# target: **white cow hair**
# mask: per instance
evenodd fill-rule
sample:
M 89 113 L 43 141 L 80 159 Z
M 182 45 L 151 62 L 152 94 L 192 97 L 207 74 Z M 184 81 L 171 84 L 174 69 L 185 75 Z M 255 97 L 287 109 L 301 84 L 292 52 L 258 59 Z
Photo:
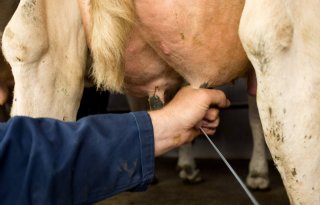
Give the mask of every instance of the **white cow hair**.
M 240 38 L 246 52 L 256 71 L 258 84 L 257 95 L 257 101 L 266 141 L 275 164 L 280 173 L 291 204 L 320 205 L 320 162 L 320 137 L 320 122 L 319 124 L 320 114 L 319 106 L 320 96 L 318 91 L 320 87 L 319 61 L 320 57 L 320 28 L 317 22 L 320 18 L 320 14 L 315 8 L 320 7 L 320 2 L 316 0 L 311 0 L 306 3 L 302 1 L 290 1 L 286 0 L 278 1 L 259 0 L 259 1 L 247 0 L 242 15 L 239 30 Z
M 124 53 L 129 33 L 130 32 L 135 18 L 133 2 L 132 0 L 107 0 L 109 1 L 92 0 L 90 13 L 91 17 L 92 32 L 91 48 L 93 59 L 92 75 L 98 88 L 111 91 L 122 92 L 124 80 Z

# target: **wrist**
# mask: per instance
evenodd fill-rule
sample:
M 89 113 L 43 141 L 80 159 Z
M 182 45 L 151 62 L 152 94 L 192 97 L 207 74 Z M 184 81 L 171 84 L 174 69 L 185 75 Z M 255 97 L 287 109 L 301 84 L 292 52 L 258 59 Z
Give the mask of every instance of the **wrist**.
M 163 154 L 181 145 L 182 141 L 179 134 L 175 129 L 173 123 L 172 125 L 172 120 L 169 120 L 170 116 L 166 115 L 162 109 L 161 110 L 151 111 L 148 112 L 150 116 L 152 122 L 154 134 L 154 136 L 155 156 L 158 156 Z

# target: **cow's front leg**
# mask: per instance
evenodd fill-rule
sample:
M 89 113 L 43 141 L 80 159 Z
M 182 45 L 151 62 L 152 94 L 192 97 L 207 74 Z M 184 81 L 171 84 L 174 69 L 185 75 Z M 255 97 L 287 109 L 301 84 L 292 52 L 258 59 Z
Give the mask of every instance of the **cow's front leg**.
M 25 115 L 35 117 L 50 117 L 68 121 L 75 120 L 80 101 L 82 94 L 84 83 L 84 75 L 87 49 L 78 6 L 76 1 L 21 0 L 17 9 L 7 26 L 3 35 L 3 49 L 5 57 L 11 65 L 15 82 L 13 106 L 12 109 L 12 115 Z

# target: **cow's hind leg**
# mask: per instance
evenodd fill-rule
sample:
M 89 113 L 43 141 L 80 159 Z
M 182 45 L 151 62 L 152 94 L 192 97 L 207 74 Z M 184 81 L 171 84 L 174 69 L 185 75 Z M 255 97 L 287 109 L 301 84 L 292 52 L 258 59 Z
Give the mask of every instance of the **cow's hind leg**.
M 246 180 L 248 186 L 253 189 L 259 189 L 261 190 L 269 188 L 268 164 L 266 157 L 265 142 L 261 123 L 257 107 L 256 101 L 256 97 L 248 95 L 249 113 L 249 120 L 252 134 L 253 138 L 253 149 L 251 158 L 249 166 L 249 173 Z
M 320 13 L 316 10 L 320 5 L 319 1 L 311 0 L 306 3 L 299 1 L 272 1 L 261 0 L 257 1 L 246 1 L 240 25 L 240 37 L 246 51 L 256 71 L 258 84 L 257 101 L 266 141 L 273 159 L 280 173 L 289 197 L 291 204 L 312 205 L 320 205 L 320 111 L 319 107 L 320 103 L 320 60 L 320 27 L 317 22 L 320 17 Z
M 203 181 L 203 179 L 200 173 L 200 170 L 197 168 L 192 149 L 192 145 L 193 144 L 189 143 L 188 144 L 182 145 L 179 149 L 178 166 L 177 164 L 179 171 L 180 169 L 179 176 L 183 181 L 184 182 L 188 184 L 195 184 L 199 183 Z

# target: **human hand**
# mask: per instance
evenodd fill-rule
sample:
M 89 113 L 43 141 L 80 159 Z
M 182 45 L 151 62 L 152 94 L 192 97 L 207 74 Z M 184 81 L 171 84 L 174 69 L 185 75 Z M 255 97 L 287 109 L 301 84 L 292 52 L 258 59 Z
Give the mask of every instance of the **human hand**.
M 193 88 L 188 86 L 181 89 L 176 95 L 163 109 L 149 112 L 153 125 L 155 141 L 155 155 L 157 156 L 162 154 L 185 143 L 190 142 L 201 133 L 199 127 L 202 127 L 206 133 L 210 135 L 214 134 L 219 123 L 219 108 L 225 108 L 231 104 L 222 91 L 197 88 Z

